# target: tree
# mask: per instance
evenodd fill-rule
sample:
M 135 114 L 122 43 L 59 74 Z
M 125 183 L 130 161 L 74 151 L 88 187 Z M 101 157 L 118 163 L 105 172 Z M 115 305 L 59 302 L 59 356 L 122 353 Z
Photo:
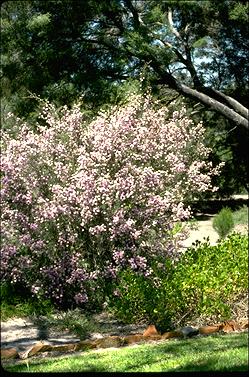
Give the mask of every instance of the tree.
M 32 70 L 31 77 L 25 77 L 29 81 L 27 87 L 41 93 L 44 88 L 57 83 L 62 91 L 63 87 L 72 83 L 80 92 L 82 83 L 85 79 L 88 85 L 97 79 L 122 80 L 139 71 L 145 62 L 151 70 L 154 84 L 166 85 L 181 94 L 200 102 L 221 114 L 234 123 L 248 129 L 248 111 L 243 104 L 223 92 L 233 85 L 247 90 L 245 79 L 248 71 L 247 52 L 248 44 L 247 40 L 246 15 L 247 6 L 242 2 L 224 1 L 196 1 L 192 2 L 178 1 L 167 1 L 161 2 L 150 0 L 144 2 L 139 0 L 75 1 L 43 1 L 7 2 L 2 12 L 5 23 L 3 28 L 9 39 L 5 46 L 9 53 L 18 46 L 15 59 L 24 65 L 26 71 Z M 8 64 L 4 65 L 4 77 L 14 78 L 18 73 L 9 69 L 15 65 L 12 60 L 12 66 Z M 226 76 L 232 73 L 232 77 L 228 81 Z M 239 58 L 239 64 L 235 65 L 235 60 Z
M 3 42 L 2 63 L 3 97 L 19 115 L 29 115 L 36 107 L 37 102 L 33 99 L 28 99 L 29 92 L 35 93 L 54 101 L 60 105 L 73 103 L 79 95 L 84 94 L 85 102 L 93 109 L 111 101 L 118 85 L 131 78 L 138 78 L 146 66 L 146 82 L 162 96 L 170 90 L 171 99 L 179 95 L 183 96 L 191 106 L 197 103 L 202 104 L 201 112 L 214 112 L 212 124 L 219 134 L 225 123 L 226 138 L 234 150 L 232 157 L 236 164 L 244 166 L 243 185 L 247 181 L 248 149 L 244 142 L 248 137 L 248 111 L 246 107 L 246 100 L 248 96 L 248 40 L 247 17 L 248 5 L 241 1 L 179 1 L 131 0 L 37 1 L 7 1 L 2 8 L 2 38 Z M 165 102 L 170 101 L 167 95 Z

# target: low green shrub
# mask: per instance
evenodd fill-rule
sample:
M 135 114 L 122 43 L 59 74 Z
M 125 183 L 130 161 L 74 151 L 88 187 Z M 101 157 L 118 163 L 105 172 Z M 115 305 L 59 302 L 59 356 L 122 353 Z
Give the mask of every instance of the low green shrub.
M 47 328 L 58 331 L 69 331 L 77 336 L 80 340 L 84 340 L 88 337 L 90 333 L 97 330 L 96 327 L 90 317 L 86 315 L 86 313 L 80 308 L 64 311 L 57 311 L 51 315 L 41 316 L 35 316 L 32 318 L 34 322 L 39 328 L 44 327 L 42 328 Z
M 54 307 L 50 300 L 46 299 L 39 299 L 36 297 L 31 296 L 29 292 L 22 287 L 17 284 L 13 285 L 5 283 L 2 283 L 0 288 L 1 310 L 1 320 L 6 320 L 13 317 L 27 317 L 36 315 L 37 316 L 50 314 L 54 311 Z
M 217 315 L 227 319 L 231 314 L 231 305 L 235 298 L 242 293 L 247 292 L 248 286 L 248 238 L 239 234 L 234 233 L 226 239 L 220 242 L 216 246 L 212 246 L 207 242 L 203 244 L 198 244 L 187 252 L 177 266 L 175 273 L 174 278 L 181 287 L 181 297 L 187 310 L 189 308 L 198 315 L 203 315 L 208 317 L 211 315 Z
M 220 212 L 214 217 L 213 222 L 213 227 L 218 234 L 220 238 L 225 238 L 232 229 L 233 229 L 234 225 L 233 214 L 230 208 L 226 207 L 223 207 Z
M 238 296 L 247 292 L 248 286 L 248 237 L 235 233 L 221 241 L 215 246 L 211 246 L 208 240 L 204 243 L 199 243 L 188 249 L 176 263 L 168 260 L 163 264 L 155 264 L 152 275 L 148 277 L 138 275 L 130 270 L 124 271 L 119 277 L 119 282 L 115 289 L 116 296 L 110 297 L 110 308 L 118 317 L 127 322 L 143 321 L 156 323 L 159 330 L 165 331 L 178 325 L 183 325 L 192 320 L 200 317 L 205 318 L 216 317 L 223 320 L 231 318 L 231 309 Z
M 244 224 L 248 226 L 248 215 L 249 215 L 248 211 L 248 207 L 245 205 L 244 205 L 237 210 L 233 212 L 233 219 L 235 224 Z

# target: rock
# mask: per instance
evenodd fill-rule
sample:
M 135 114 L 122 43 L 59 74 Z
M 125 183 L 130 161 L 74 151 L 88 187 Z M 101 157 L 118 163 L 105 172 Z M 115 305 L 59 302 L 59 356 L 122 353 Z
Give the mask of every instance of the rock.
M 155 326 L 156 325 L 149 325 L 147 329 L 144 331 L 143 336 L 159 335 L 159 334 Z
M 92 334 L 91 335 L 91 339 L 93 340 L 97 339 L 101 339 L 105 337 L 100 333 L 94 333 Z
M 92 342 L 96 345 L 96 348 L 103 348 L 116 347 L 120 347 L 124 345 L 124 341 L 121 337 L 117 336 L 110 336 L 102 339 L 98 339 Z
M 222 325 L 221 324 L 217 324 L 217 325 L 208 326 L 204 326 L 199 328 L 199 334 L 207 335 L 210 334 L 218 332 L 222 329 Z
M 173 330 L 175 331 L 171 331 L 164 333 L 161 337 L 161 339 L 179 338 L 183 338 L 183 336 L 184 336 L 182 332 L 177 330 Z
M 76 343 L 71 343 L 67 344 L 57 345 L 51 346 L 51 347 L 50 351 L 57 352 L 62 352 L 75 351 L 76 349 Z
M 128 335 L 123 337 L 124 343 L 124 345 L 128 345 L 140 342 L 145 340 L 144 337 L 144 335 L 140 334 L 136 334 L 134 335 Z
M 143 336 L 143 339 L 147 341 L 153 341 L 160 340 L 162 339 L 162 335 L 158 334 L 159 335 L 155 335 Z
M 233 320 L 228 320 L 230 321 L 226 321 L 222 323 L 222 331 L 226 333 L 234 332 L 235 331 L 239 331 L 240 329 L 240 327 L 238 323 Z
M 8 348 L 4 349 L 1 349 L 1 359 L 11 359 L 18 358 L 19 356 L 19 355 L 16 348 Z
M 35 355 L 40 352 L 42 352 L 51 351 L 52 347 L 51 345 L 47 343 L 47 344 L 41 341 L 39 342 L 38 342 L 34 345 L 29 348 L 25 351 L 23 352 L 19 352 L 19 355 L 21 359 L 25 359 L 31 356 Z
M 240 323 L 240 328 L 243 329 L 248 329 L 249 327 L 249 320 L 247 319 L 243 320 L 241 320 Z
M 79 351 L 82 350 L 82 351 L 91 349 L 95 349 L 97 346 L 96 341 L 94 340 L 85 340 L 83 341 L 78 342 L 80 343 L 75 344 L 75 351 Z
M 185 326 L 187 327 L 184 327 L 179 331 L 182 332 L 183 336 L 186 337 L 191 337 L 197 335 L 198 335 L 199 331 L 199 330 L 190 326 Z

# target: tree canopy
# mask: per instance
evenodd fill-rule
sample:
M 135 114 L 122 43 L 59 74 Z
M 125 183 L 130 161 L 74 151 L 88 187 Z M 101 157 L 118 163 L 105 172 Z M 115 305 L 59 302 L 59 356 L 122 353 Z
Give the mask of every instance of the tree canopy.
M 244 164 L 247 159 L 244 142 L 248 134 L 248 110 L 245 105 L 248 91 L 248 4 L 243 1 L 214 0 L 198 1 L 117 0 L 49 1 L 7 1 L 2 5 L 1 14 L 2 36 L 2 106 L 15 111 L 18 115 L 25 116 L 33 112 L 37 103 L 34 99 L 28 98 L 31 92 L 61 104 L 71 104 L 83 93 L 86 102 L 95 107 L 109 101 L 117 86 L 132 78 L 139 78 L 142 72 L 146 72 L 146 82 L 167 101 L 180 95 L 188 99 L 193 104 L 201 104 L 203 110 L 212 111 L 217 121 L 213 123 L 213 127 L 219 128 L 219 123 L 225 123 L 227 131 L 235 128 L 236 148 Z

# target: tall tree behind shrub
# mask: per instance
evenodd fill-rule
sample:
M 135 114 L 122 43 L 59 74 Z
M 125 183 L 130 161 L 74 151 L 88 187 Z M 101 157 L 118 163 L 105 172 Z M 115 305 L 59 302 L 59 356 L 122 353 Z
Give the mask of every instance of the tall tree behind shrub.
M 59 112 L 48 102 L 40 115 L 46 125 L 37 125 L 37 132 L 31 131 L 27 124 L 20 124 L 18 133 L 5 131 L 2 135 L 2 265 L 2 279 L 13 284 L 17 283 L 29 288 L 34 295 L 49 297 L 59 306 L 84 305 L 88 307 L 101 301 L 105 283 L 115 278 L 119 269 L 128 266 L 135 271 L 150 274 L 150 264 L 155 256 L 175 258 L 184 229 L 179 227 L 180 232 L 176 232 L 175 223 L 190 217 L 190 209 L 183 205 L 197 193 L 212 189 L 211 177 L 219 172 L 219 167 L 214 168 L 206 160 L 210 151 L 204 145 L 204 130 L 201 124 L 195 125 L 186 115 L 186 110 L 175 111 L 170 118 L 166 108 L 153 103 L 150 94 L 132 96 L 129 104 L 102 113 L 87 126 L 78 105 L 70 110 L 64 106 Z

